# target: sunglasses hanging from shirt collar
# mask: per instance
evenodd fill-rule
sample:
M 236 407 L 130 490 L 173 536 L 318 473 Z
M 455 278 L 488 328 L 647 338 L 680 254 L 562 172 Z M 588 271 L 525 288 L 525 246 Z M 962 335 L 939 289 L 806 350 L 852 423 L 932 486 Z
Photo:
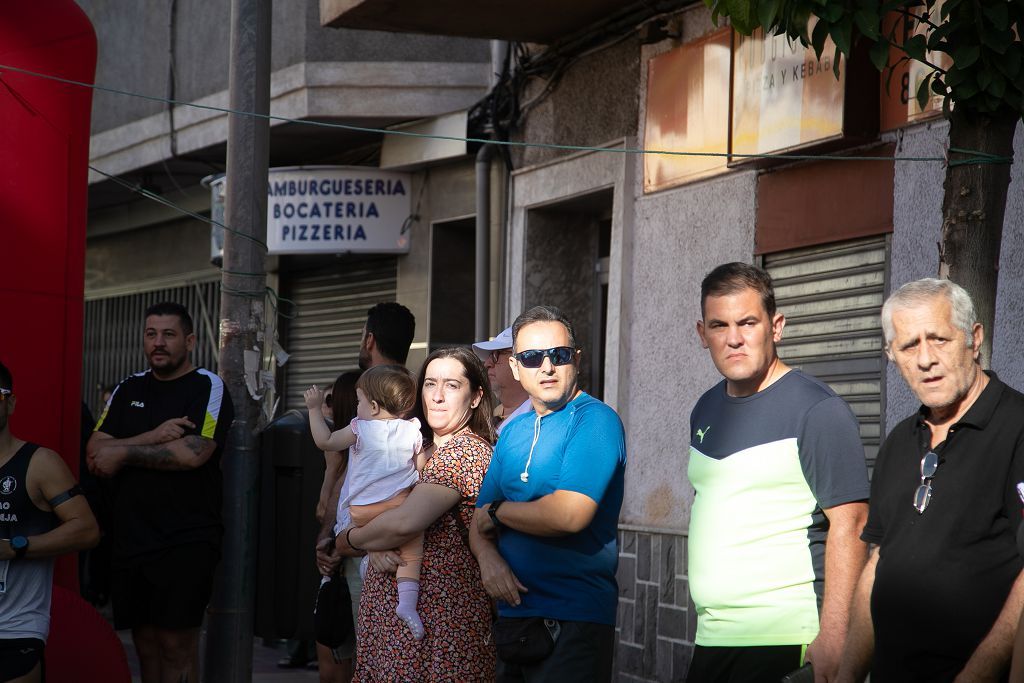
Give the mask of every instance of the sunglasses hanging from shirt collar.
M 921 481 L 915 492 L 913 504 L 918 513 L 922 514 L 929 505 L 932 495 L 932 489 L 931 482 L 937 470 L 939 459 L 937 454 L 933 451 L 929 450 L 922 458 L 920 466 L 921 474 Z

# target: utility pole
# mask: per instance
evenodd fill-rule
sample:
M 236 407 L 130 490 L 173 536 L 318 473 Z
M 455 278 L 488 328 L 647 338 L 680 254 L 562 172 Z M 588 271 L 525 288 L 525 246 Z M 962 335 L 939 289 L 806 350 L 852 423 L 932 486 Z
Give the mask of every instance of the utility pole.
M 229 229 L 225 234 L 222 277 L 219 368 L 234 405 L 235 415 L 223 459 L 225 533 L 222 558 L 210 604 L 203 680 L 212 683 L 250 683 L 252 676 L 259 455 L 256 436 L 260 408 L 247 389 L 244 355 L 247 350 L 257 349 L 264 343 L 266 278 L 264 268 L 269 147 L 269 119 L 230 113 L 228 123 L 225 222 Z M 231 0 L 229 86 L 230 108 L 235 111 L 269 115 L 270 44 L 272 0 Z

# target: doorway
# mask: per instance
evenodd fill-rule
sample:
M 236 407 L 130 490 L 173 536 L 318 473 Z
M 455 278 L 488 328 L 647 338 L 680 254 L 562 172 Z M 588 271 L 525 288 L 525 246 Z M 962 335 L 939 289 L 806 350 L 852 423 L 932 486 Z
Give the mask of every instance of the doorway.
M 475 218 L 469 217 L 450 221 L 437 222 L 432 225 L 431 247 L 429 353 L 441 347 L 453 345 L 468 345 L 474 341 L 475 283 Z
M 577 346 L 583 349 L 580 371 L 581 388 L 603 401 L 611 238 L 613 190 L 606 189 L 528 210 L 524 270 L 524 311 L 535 305 L 553 305 L 562 310 L 575 327 Z

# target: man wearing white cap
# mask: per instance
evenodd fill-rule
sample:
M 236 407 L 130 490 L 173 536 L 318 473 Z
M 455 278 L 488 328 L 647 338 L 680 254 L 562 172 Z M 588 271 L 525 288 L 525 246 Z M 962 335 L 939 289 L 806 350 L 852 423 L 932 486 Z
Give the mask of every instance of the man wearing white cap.
M 476 342 L 472 345 L 474 350 L 481 359 L 488 373 L 491 389 L 499 400 L 495 415 L 496 431 L 499 435 L 507 422 L 512 418 L 530 411 L 532 407 L 529 396 L 520 383 L 512 374 L 509 359 L 512 353 L 513 342 L 512 327 L 507 327 L 492 340 Z

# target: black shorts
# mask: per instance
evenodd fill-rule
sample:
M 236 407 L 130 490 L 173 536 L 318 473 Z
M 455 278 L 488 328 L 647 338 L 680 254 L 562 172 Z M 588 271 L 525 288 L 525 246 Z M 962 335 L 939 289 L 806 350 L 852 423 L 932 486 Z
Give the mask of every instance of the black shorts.
M 612 680 L 613 655 L 615 648 L 615 633 L 613 625 L 574 621 L 558 621 L 557 634 L 551 654 L 539 662 L 527 665 L 511 664 L 497 659 L 496 683 L 523 683 L 531 681 L 558 681 L 562 683 L 607 683 Z
M 35 669 L 37 665 L 41 667 L 41 675 L 40 680 L 45 680 L 44 657 L 45 642 L 39 639 L 27 638 L 19 639 L 0 639 L 0 682 L 10 681 L 24 676 Z
M 173 547 L 133 562 L 128 565 L 114 568 L 112 572 L 111 590 L 115 627 L 119 630 L 144 626 L 154 626 L 161 629 L 176 630 L 195 628 L 201 626 L 211 594 L 214 574 L 220 558 L 219 550 L 206 542 Z
M 801 667 L 806 646 L 800 645 L 731 647 L 727 646 L 698 646 L 694 646 L 694 654 L 687 677 L 687 683 L 778 683 L 782 677 Z

